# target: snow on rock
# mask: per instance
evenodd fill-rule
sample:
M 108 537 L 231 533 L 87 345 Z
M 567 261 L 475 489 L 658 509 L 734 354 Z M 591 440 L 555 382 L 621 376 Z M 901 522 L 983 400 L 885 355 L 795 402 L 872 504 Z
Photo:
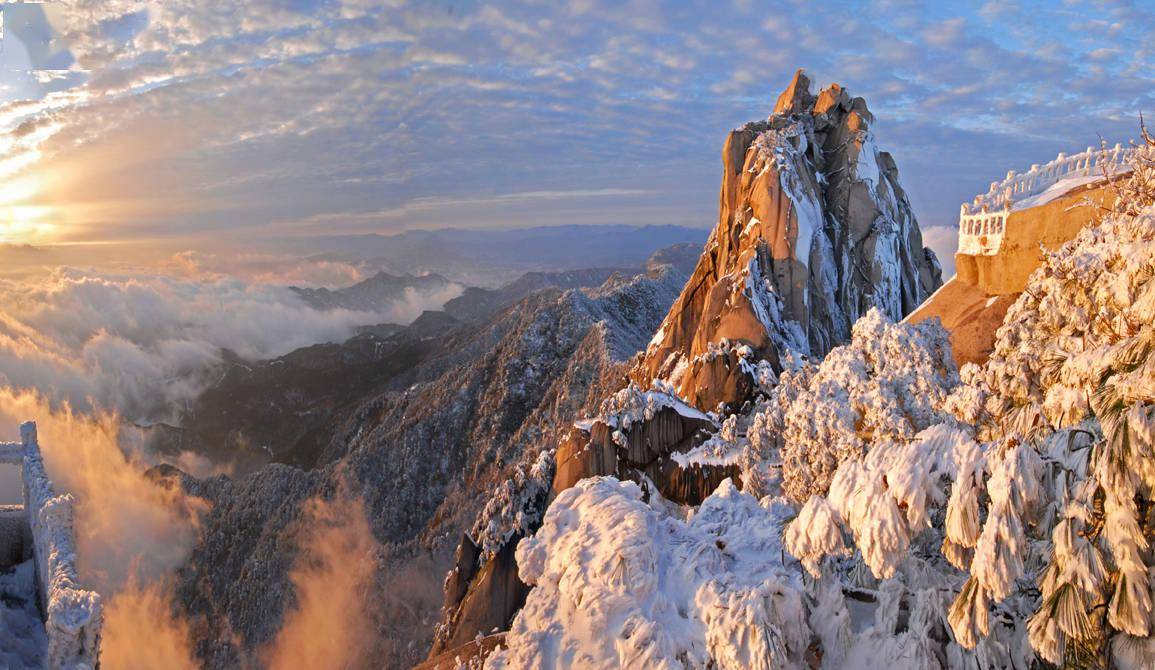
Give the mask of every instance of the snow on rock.
M 712 421 L 708 415 L 690 406 L 678 397 L 672 388 L 656 379 L 651 390 L 643 391 L 637 385 L 631 384 L 603 401 L 596 420 L 609 426 L 617 431 L 628 432 L 633 424 L 653 419 L 656 414 L 664 408 L 674 409 L 681 416 L 708 422 Z
M 642 491 L 635 483 L 592 477 L 561 493 L 548 510 L 541 530 L 518 545 L 517 556 L 521 578 L 535 587 L 506 638 L 507 647 L 489 658 L 486 668 L 624 668 L 801 668 L 809 636 L 800 582 L 782 563 L 781 528 L 790 508 L 772 500 L 758 501 L 726 482 L 685 521 L 642 501 Z
M 494 491 L 475 524 L 470 534 L 480 550 L 480 560 L 484 562 L 495 556 L 513 536 L 528 534 L 537 527 L 541 520 L 556 468 L 553 450 L 548 450 L 540 453 L 536 459 L 528 468 L 520 467 Z
M 749 123 L 731 132 L 722 151 L 723 171 L 718 220 L 696 269 L 630 377 L 644 387 L 655 377 L 676 383 L 680 395 L 701 409 L 713 411 L 721 402 L 735 410 L 757 391 L 756 384 L 734 380 L 735 371 L 749 376 L 755 360 L 762 360 L 777 373 L 790 353 L 820 356 L 849 339 L 852 323 L 872 308 L 880 309 L 892 320 L 902 319 L 941 285 L 941 272 L 932 252 L 922 246 L 921 233 L 891 155 L 878 149 L 872 129 L 874 120 L 862 98 L 852 98 L 836 83 L 814 96 L 808 78 L 799 70 L 787 91 L 795 102 L 777 106 L 769 119 Z M 711 349 L 725 340 L 751 349 L 750 365 L 740 365 L 737 356 L 718 356 Z
M 681 468 L 688 468 L 693 465 L 706 466 L 727 466 L 739 463 L 743 455 L 742 437 L 739 433 L 739 417 L 735 414 L 727 418 L 723 423 L 720 430 L 700 445 L 687 452 L 675 452 L 669 455 Z
M 757 318 L 779 351 L 784 352 L 790 351 L 807 354 L 811 351 L 802 328 L 798 321 L 788 318 L 785 304 L 782 297 L 775 288 L 770 278 L 764 275 L 761 265 L 752 258 L 743 275 L 745 297 L 749 302 Z

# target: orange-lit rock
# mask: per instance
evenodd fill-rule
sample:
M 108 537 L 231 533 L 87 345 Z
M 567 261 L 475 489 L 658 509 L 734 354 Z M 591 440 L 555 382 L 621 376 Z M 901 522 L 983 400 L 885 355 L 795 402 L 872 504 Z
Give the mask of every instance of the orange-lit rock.
M 820 356 L 848 338 L 851 324 L 870 307 L 878 306 L 896 321 L 915 308 L 942 283 L 936 259 L 922 244 L 921 235 L 891 155 L 877 150 L 869 125 L 874 121 L 862 98 L 851 98 L 837 83 L 814 96 L 801 69 L 779 98 L 768 121 L 753 122 L 731 132 L 723 146 L 718 222 L 691 278 L 631 377 L 644 388 L 656 377 L 675 382 L 679 394 L 701 409 L 713 410 L 719 403 L 741 404 L 753 386 L 737 379 L 737 356 L 712 351 L 725 341 L 732 348 L 746 346 L 777 370 L 784 349 Z

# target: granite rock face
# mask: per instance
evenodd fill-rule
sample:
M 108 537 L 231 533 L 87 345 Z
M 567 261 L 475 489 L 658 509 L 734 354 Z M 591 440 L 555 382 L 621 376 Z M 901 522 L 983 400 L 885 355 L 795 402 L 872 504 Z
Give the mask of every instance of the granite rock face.
M 874 119 L 862 98 L 853 98 L 836 83 L 815 95 L 805 74 L 799 70 L 767 120 L 749 123 L 729 133 L 722 152 L 723 171 L 718 221 L 689 281 L 631 377 L 644 387 L 655 377 L 674 381 L 680 394 L 702 409 L 714 409 L 718 403 L 742 403 L 750 388 L 733 380 L 733 369 L 716 350 L 721 342 L 749 348 L 778 371 L 785 350 L 819 357 L 849 338 L 851 324 L 875 305 L 895 321 L 910 313 L 942 284 L 941 271 L 933 252 L 923 246 L 921 233 L 891 154 L 878 150 L 870 125 Z

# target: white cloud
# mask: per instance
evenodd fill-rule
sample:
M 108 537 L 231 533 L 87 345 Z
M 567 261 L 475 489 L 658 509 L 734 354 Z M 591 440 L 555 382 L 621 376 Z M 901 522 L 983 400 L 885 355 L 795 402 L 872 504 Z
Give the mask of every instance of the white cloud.
M 922 226 L 923 244 L 934 251 L 943 269 L 943 275 L 944 281 L 952 276 L 955 271 L 955 264 L 954 255 L 957 250 L 958 232 L 957 228 L 950 226 Z
M 965 192 L 985 185 L 973 176 L 985 161 L 997 175 L 1010 159 L 1008 146 L 1028 139 L 1051 153 L 1104 136 L 1134 135 L 1135 112 L 1154 103 L 1145 36 L 1153 17 L 1141 7 L 1105 6 L 1101 20 L 1079 31 L 1064 27 L 1074 18 L 1065 8 L 1038 8 L 1036 21 L 1016 21 L 1017 7 L 960 12 L 946 21 L 891 1 L 834 8 L 847 19 L 833 24 L 804 3 L 785 3 L 768 15 L 754 3 L 589 3 L 565 8 L 511 0 L 482 6 L 266 0 L 225 5 L 197 0 L 151 3 L 122 0 L 68 0 L 66 11 L 52 11 L 54 24 L 88 82 L 30 103 L 0 105 L 0 134 L 29 118 L 44 120 L 41 136 L 0 136 L 8 173 L 37 169 L 62 176 L 40 198 L 84 201 L 86 207 L 69 210 L 57 233 L 71 239 L 110 239 L 160 234 L 188 236 L 352 212 L 381 213 L 370 224 L 398 230 L 421 202 L 468 201 L 478 193 L 644 191 L 656 202 L 673 188 L 701 203 L 670 223 L 697 224 L 715 205 L 717 151 L 726 128 L 765 114 L 794 67 L 803 66 L 868 98 L 877 117 L 892 122 L 894 137 L 880 137 L 881 144 L 956 141 L 963 130 L 981 158 L 957 144 L 934 145 L 936 155 L 949 156 Z M 932 221 L 943 221 L 954 207 L 933 173 L 903 169 L 907 187 Z M 512 198 L 483 204 L 497 208 L 526 202 Z M 598 203 L 572 203 L 575 214 Z M 1018 162 L 1028 164 L 1047 157 L 1033 154 Z

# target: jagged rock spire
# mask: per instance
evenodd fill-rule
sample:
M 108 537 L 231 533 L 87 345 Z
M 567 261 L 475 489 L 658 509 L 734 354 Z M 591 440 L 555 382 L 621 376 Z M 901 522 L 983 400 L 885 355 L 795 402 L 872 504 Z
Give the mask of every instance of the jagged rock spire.
M 747 372 L 759 358 L 778 370 L 785 351 L 820 356 L 849 338 L 852 323 L 874 305 L 896 321 L 914 309 L 942 283 L 936 258 L 923 245 L 920 231 L 891 155 L 877 149 L 868 125 L 874 121 L 863 98 L 854 98 L 835 83 L 814 96 L 805 72 L 799 68 L 766 121 L 752 122 L 728 134 L 722 153 L 723 170 L 718 221 L 691 279 L 632 375 L 642 385 L 657 377 L 674 382 L 682 395 L 702 409 L 744 401 L 752 387 Z
M 805 110 L 810 109 L 814 102 L 814 98 L 810 91 L 810 80 L 803 69 L 799 68 L 795 73 L 789 85 L 778 97 L 772 115 L 785 115 L 804 112 Z

